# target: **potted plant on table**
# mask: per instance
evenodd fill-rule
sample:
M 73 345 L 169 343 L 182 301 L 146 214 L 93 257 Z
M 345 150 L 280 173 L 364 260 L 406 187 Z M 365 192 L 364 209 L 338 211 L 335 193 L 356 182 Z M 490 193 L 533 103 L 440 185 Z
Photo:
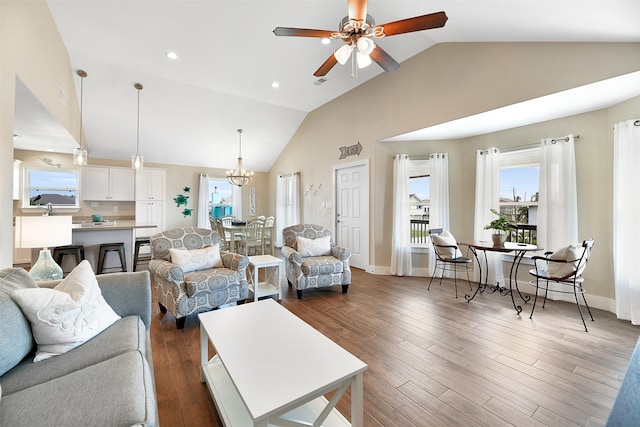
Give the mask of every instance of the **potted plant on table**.
M 492 235 L 492 238 L 494 245 L 502 246 L 506 240 L 509 233 L 517 228 L 516 223 L 494 209 L 492 207 L 491 212 L 499 217 L 485 226 L 484 229 L 490 229 L 495 231 Z

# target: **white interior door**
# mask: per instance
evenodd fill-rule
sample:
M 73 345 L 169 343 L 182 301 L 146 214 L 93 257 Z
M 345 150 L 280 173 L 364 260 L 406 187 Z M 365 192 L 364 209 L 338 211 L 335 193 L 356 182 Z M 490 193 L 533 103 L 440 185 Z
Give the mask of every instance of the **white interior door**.
M 367 161 L 334 166 L 336 203 L 335 217 L 336 225 L 336 244 L 351 249 L 352 253 L 350 260 L 350 265 L 370 272 L 369 257 L 369 165 Z

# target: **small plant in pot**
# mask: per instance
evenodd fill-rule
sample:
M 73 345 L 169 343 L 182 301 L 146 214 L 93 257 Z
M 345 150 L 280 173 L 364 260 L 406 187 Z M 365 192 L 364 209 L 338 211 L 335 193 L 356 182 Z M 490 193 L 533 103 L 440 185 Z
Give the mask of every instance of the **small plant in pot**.
M 484 229 L 490 229 L 495 231 L 492 235 L 492 238 L 494 245 L 503 245 L 506 240 L 509 233 L 517 228 L 516 223 L 494 209 L 491 209 L 491 212 L 499 217 L 485 226 Z

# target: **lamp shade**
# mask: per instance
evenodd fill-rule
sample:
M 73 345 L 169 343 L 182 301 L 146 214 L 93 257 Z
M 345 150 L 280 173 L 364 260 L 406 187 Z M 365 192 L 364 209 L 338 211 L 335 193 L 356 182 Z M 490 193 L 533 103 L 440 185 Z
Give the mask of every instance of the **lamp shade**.
M 352 49 L 350 45 L 346 44 L 344 45 L 334 52 L 334 55 L 337 61 L 342 65 L 344 65 L 350 57 L 351 55 L 351 51 Z
M 15 245 L 19 248 L 44 248 L 48 247 L 68 245 L 72 243 L 72 216 L 16 216 L 15 237 Z

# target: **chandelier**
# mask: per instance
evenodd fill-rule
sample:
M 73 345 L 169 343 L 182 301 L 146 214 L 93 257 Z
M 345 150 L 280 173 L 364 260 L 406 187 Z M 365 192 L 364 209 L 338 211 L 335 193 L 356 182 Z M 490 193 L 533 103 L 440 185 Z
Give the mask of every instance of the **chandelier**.
M 243 131 L 242 129 L 238 129 L 237 131 L 239 135 L 239 155 L 236 170 L 227 170 L 227 178 L 229 183 L 236 186 L 241 187 L 249 183 L 253 177 L 253 172 L 246 171 L 243 167 L 241 151 L 241 135 Z
M 83 83 L 84 79 L 87 75 L 86 71 L 81 70 L 77 70 L 76 73 L 81 78 L 80 95 L 80 130 L 79 134 L 80 142 L 80 146 L 73 150 L 73 165 L 85 166 L 87 165 L 88 151 L 83 148 L 82 140 L 83 136 Z

